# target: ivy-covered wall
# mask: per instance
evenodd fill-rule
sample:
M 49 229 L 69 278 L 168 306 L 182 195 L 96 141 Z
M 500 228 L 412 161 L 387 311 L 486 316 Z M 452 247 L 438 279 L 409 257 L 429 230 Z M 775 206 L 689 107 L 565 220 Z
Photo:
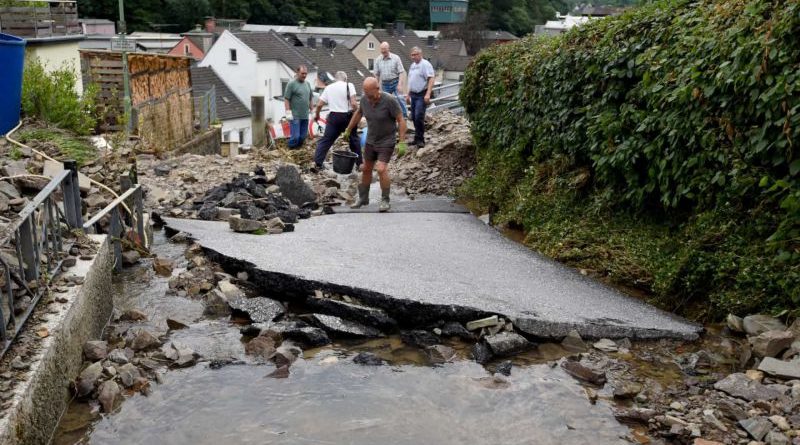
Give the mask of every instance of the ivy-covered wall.
M 481 53 L 468 70 L 461 97 L 470 118 L 478 149 L 479 173 L 465 191 L 486 206 L 498 207 L 500 219 L 524 224 L 532 247 L 627 286 L 643 289 L 660 305 L 700 317 L 717 317 L 727 311 L 750 312 L 780 308 L 795 309 L 800 301 L 800 37 L 800 0 L 666 0 L 637 8 L 622 16 L 596 21 L 555 38 L 531 37 Z

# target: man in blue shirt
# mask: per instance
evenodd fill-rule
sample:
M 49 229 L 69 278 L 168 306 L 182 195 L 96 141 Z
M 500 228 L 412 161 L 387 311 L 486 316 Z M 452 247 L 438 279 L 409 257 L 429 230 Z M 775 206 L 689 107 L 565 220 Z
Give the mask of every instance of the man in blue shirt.
M 414 126 L 415 135 L 412 144 L 420 148 L 424 147 L 425 143 L 424 134 L 425 116 L 427 105 L 430 104 L 432 90 L 435 78 L 435 72 L 431 64 L 422 57 L 422 50 L 418 47 L 413 47 L 410 54 L 411 58 L 413 62 L 410 67 L 408 73 L 408 87 L 406 97 L 407 102 L 410 104 L 411 116 Z

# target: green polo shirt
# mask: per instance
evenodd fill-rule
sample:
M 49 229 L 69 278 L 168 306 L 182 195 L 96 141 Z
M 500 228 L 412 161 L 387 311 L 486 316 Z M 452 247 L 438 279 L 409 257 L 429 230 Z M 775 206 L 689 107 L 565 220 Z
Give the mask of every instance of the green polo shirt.
M 284 93 L 284 98 L 289 101 L 290 107 L 294 119 L 309 119 L 309 106 L 312 94 L 312 89 L 309 83 L 305 81 L 301 82 L 295 79 L 289 82 Z

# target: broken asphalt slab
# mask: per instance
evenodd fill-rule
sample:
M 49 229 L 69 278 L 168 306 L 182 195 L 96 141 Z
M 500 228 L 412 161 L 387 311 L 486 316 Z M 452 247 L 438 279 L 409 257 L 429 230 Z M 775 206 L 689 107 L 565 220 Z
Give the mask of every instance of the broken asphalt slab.
M 508 239 L 470 214 L 434 213 L 367 213 L 363 214 L 334 214 L 310 219 L 298 225 L 295 232 L 278 235 L 252 235 L 231 233 L 226 223 L 192 220 L 165 219 L 170 229 L 189 233 L 215 259 L 230 267 L 253 271 L 257 284 L 302 297 L 321 289 L 355 296 L 370 305 L 383 309 L 403 325 L 447 319 L 462 321 L 494 314 L 509 318 L 520 331 L 536 337 L 561 338 L 574 329 L 584 338 L 615 338 L 628 337 L 633 339 L 668 338 L 696 339 L 701 327 L 617 291 L 564 266 L 547 259 Z

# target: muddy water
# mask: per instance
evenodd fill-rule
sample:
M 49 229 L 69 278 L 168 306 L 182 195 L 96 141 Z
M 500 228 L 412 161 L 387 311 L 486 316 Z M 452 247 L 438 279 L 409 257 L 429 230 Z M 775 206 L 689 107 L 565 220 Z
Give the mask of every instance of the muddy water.
M 182 342 L 199 353 L 206 361 L 188 369 L 167 371 L 148 396 L 132 395 L 112 415 L 100 415 L 86 403 L 73 402 L 54 437 L 54 444 L 219 444 L 223 443 L 350 444 L 394 443 L 399 444 L 439 443 L 444 444 L 483 443 L 510 444 L 609 444 L 624 443 L 631 430 L 615 422 L 610 407 L 602 398 L 595 406 L 588 402 L 584 388 L 556 367 L 552 369 L 546 362 L 567 354 L 556 345 L 542 345 L 538 350 L 515 358 L 511 377 L 496 377 L 488 370 L 468 359 L 468 344 L 451 344 L 461 357 L 454 363 L 430 367 L 422 351 L 406 346 L 396 337 L 359 342 L 343 342 L 308 351 L 291 368 L 289 379 L 265 378 L 275 366 L 250 363 L 245 356 L 239 326 L 225 319 L 211 320 L 202 318 L 202 306 L 196 301 L 166 294 L 168 280 L 154 275 L 148 262 L 121 275 L 115 304 L 119 308 L 138 308 L 146 311 L 154 328 L 164 326 L 166 317 L 178 317 L 193 323 L 188 329 L 172 332 L 170 340 Z M 184 246 L 167 243 L 161 233 L 157 235 L 154 250 L 157 255 L 178 260 L 178 267 L 185 267 L 182 255 Z M 360 351 L 370 351 L 389 361 L 388 365 L 372 367 L 353 364 L 352 357 Z M 211 370 L 208 359 L 241 359 L 244 363 Z

